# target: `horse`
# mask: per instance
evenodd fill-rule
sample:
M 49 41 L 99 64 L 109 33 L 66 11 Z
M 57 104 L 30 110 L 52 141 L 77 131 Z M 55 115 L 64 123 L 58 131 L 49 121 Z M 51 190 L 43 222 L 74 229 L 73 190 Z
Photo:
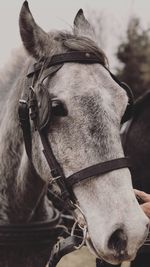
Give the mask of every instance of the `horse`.
M 0 212 L 0 233 L 2 237 L 0 257 L 1 266 L 35 266 L 40 267 L 45 266 L 48 261 L 51 249 L 59 234 L 61 227 L 59 220 L 59 215 L 47 198 L 47 190 L 49 183 L 56 183 L 66 209 L 71 210 L 73 215 L 84 232 L 84 239 L 90 250 L 97 256 L 113 264 L 117 264 L 125 260 L 132 260 L 147 236 L 149 221 L 139 206 L 132 187 L 128 161 L 124 156 L 120 135 L 120 124 L 129 103 L 127 91 L 121 84 L 117 83 L 107 66 L 107 59 L 103 51 L 97 46 L 93 28 L 85 17 L 83 11 L 79 10 L 74 20 L 73 33 L 54 31 L 47 33 L 35 22 L 26 0 L 20 10 L 19 23 L 20 33 L 23 45 L 27 53 L 26 58 L 21 64 L 18 72 L 10 86 L 9 92 L 0 125 L 0 175 L 1 179 L 0 188 L 1 207 Z
M 133 187 L 148 193 L 150 193 L 149 166 L 150 149 L 149 144 L 149 132 L 150 126 L 149 122 L 150 106 L 150 90 L 148 90 L 136 99 L 134 104 L 132 118 L 128 121 L 122 126 L 121 131 L 122 142 L 125 154 L 130 157 L 131 164 L 130 171 L 131 171 Z M 150 262 L 149 251 L 149 237 L 141 248 L 140 248 L 134 261 L 131 262 L 130 267 L 148 267 Z M 102 267 L 103 266 L 108 267 L 113 265 L 106 263 L 100 263 L 98 259 L 97 265 Z M 141 201 L 139 198 L 139 202 Z
M 130 171 L 131 171 L 133 187 L 140 190 L 150 193 L 149 164 L 150 151 L 149 142 L 149 132 L 150 126 L 149 122 L 150 106 L 150 90 L 148 90 L 139 97 L 138 97 L 134 104 L 132 118 L 124 124 L 122 125 L 121 132 L 122 142 L 125 154 L 130 158 L 131 164 Z M 130 267 L 148 267 L 150 262 L 149 251 L 149 240 L 148 238 L 144 245 L 140 248 L 134 261 L 131 262 Z M 105 262 L 101 262 L 97 259 L 97 266 L 106 267 L 110 267 L 114 265 L 112 265 Z M 139 198 L 139 202 L 141 201 Z M 120 264 L 117 266 L 121 266 Z
M 131 161 L 131 166 L 130 170 L 132 175 L 133 187 L 146 192 L 150 194 L 150 184 L 149 173 L 150 175 L 149 166 L 150 149 L 149 142 L 149 132 L 150 126 L 149 122 L 150 106 L 150 90 L 148 90 L 137 99 L 134 105 L 133 114 L 132 119 L 124 125 L 122 133 L 123 144 L 124 148 L 125 154 L 129 156 Z M 135 259 L 131 264 L 132 267 L 136 266 L 137 267 L 141 266 L 148 267 L 150 262 L 149 251 L 149 237 L 145 244 L 141 248 L 138 253 Z

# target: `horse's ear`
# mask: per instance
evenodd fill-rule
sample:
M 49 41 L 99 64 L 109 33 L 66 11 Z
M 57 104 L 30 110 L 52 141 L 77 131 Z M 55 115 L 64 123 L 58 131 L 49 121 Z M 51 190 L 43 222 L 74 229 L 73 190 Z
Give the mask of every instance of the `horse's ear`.
M 74 33 L 75 35 L 88 37 L 94 39 L 95 39 L 95 34 L 94 30 L 92 26 L 85 17 L 82 9 L 80 9 L 76 15 L 74 21 Z
M 29 54 L 36 58 L 36 59 L 42 57 L 44 53 L 44 50 L 48 48 L 49 45 L 50 47 L 50 39 L 49 35 L 40 28 L 36 23 L 29 9 L 28 3 L 29 2 L 25 1 L 21 9 L 19 20 L 20 34 L 24 45 Z

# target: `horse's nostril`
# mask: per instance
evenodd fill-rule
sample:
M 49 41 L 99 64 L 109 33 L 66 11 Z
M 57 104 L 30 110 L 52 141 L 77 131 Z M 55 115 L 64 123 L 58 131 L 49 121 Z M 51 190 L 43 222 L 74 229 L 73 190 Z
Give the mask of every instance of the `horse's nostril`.
M 115 251 L 116 253 L 120 255 L 125 253 L 127 244 L 127 237 L 123 230 L 124 229 L 118 229 L 113 232 L 113 233 L 110 237 L 108 243 L 108 248 Z

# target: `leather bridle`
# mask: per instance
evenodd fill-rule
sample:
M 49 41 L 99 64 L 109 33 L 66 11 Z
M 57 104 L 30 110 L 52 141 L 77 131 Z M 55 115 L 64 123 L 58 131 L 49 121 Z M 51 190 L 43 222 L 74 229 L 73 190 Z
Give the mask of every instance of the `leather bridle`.
M 73 62 L 71 63 L 92 64 L 100 64 L 104 66 L 110 74 L 113 79 L 125 90 L 129 98 L 128 107 L 122 119 L 122 123 L 130 118 L 132 111 L 132 106 L 133 100 L 131 91 L 126 84 L 122 83 L 109 71 L 94 53 L 76 51 L 67 53 L 55 55 L 43 62 L 43 60 L 34 64 L 29 70 L 27 76 L 27 87 L 24 88 L 22 97 L 19 102 L 19 108 L 18 110 L 20 123 L 23 133 L 25 148 L 33 174 L 38 175 L 32 160 L 32 145 L 31 122 L 32 121 L 35 128 L 38 132 L 43 146 L 43 152 L 50 169 L 53 184 L 54 181 L 58 186 L 61 192 L 58 199 L 51 189 L 51 182 L 48 189 L 48 196 L 52 201 L 55 207 L 55 200 L 58 200 L 61 205 L 62 209 L 75 214 L 77 207 L 77 200 L 73 192 L 73 186 L 91 177 L 101 175 L 117 169 L 125 168 L 130 166 L 129 160 L 125 157 L 113 159 L 108 161 L 99 163 L 88 167 L 77 172 L 67 177 L 65 175 L 63 169 L 57 160 L 54 154 L 50 143 L 48 139 L 47 128 L 51 119 L 52 106 L 54 99 L 50 95 L 47 88 L 43 83 L 46 78 L 50 78 L 66 63 Z M 53 249 L 49 263 L 49 266 L 55 266 L 62 256 L 74 250 L 76 246 L 79 247 L 85 242 L 83 234 L 78 236 L 72 235 L 56 244 Z M 47 107 L 46 114 L 42 120 L 41 119 L 36 90 L 35 83 L 39 85 L 44 91 L 44 95 L 48 101 L 47 102 Z M 43 221 L 42 226 L 42 232 L 40 232 L 39 244 L 43 242 L 51 244 L 50 232 L 46 235 L 47 227 Z M 55 231 L 52 230 L 53 233 L 57 233 L 59 237 L 61 227 L 57 226 L 59 224 L 58 220 L 54 226 Z M 85 220 L 85 227 L 81 228 L 81 232 L 85 230 L 85 238 L 86 236 L 87 226 Z M 23 233 L 26 228 L 24 225 L 22 228 Z M 30 235 L 31 231 L 27 236 L 26 243 Z M 78 220 L 77 221 L 80 227 L 81 226 Z M 32 229 L 34 229 L 34 225 L 32 224 Z M 29 238 L 29 243 L 31 239 Z M 84 213 L 83 218 L 84 220 Z
M 62 200 L 65 204 L 66 209 L 70 209 L 74 208 L 73 202 L 75 204 L 76 199 L 73 193 L 72 189 L 74 185 L 82 181 L 91 177 L 101 175 L 114 170 L 129 167 L 130 165 L 128 158 L 125 157 L 113 159 L 105 162 L 102 162 L 79 171 L 80 172 L 75 173 L 68 177 L 66 177 L 62 168 L 56 158 L 51 147 L 51 145 L 48 139 L 46 128 L 50 119 L 50 114 L 47 114 L 47 117 L 42 125 L 38 119 L 39 110 L 36 93 L 33 81 L 42 84 L 45 78 L 49 77 L 59 70 L 64 64 L 69 62 L 85 64 L 99 64 L 103 65 L 99 58 L 94 53 L 75 51 L 62 54 L 55 55 L 48 59 L 45 66 L 43 68 L 43 62 L 39 62 L 30 68 L 27 77 L 29 88 L 25 89 L 23 97 L 20 101 L 19 108 L 19 114 L 20 122 L 23 132 L 25 146 L 28 157 L 30 162 L 32 162 L 32 142 L 30 122 L 30 118 L 32 119 L 37 130 L 39 134 L 43 147 L 43 151 L 48 164 L 50 168 L 52 178 L 56 182 L 59 187 L 61 191 L 61 196 Z M 129 98 L 129 108 L 131 109 L 132 100 L 131 95 L 131 91 L 123 84 L 107 69 L 112 77 L 119 85 L 125 89 Z M 49 104 L 51 107 L 53 99 L 49 98 Z M 47 88 L 45 88 L 45 94 L 48 96 Z M 39 79 L 39 73 L 42 73 L 41 77 Z

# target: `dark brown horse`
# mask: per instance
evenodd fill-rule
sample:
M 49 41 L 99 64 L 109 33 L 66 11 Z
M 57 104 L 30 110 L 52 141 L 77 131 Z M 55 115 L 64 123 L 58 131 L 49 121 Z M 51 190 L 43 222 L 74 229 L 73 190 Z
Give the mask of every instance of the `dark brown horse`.
M 126 123 L 127 124 L 123 133 L 123 143 L 125 154 L 131 158 L 131 171 L 132 175 L 133 187 L 146 192 L 150 194 L 150 89 L 144 94 L 138 98 L 134 105 L 133 117 L 131 121 Z M 139 251 L 135 260 L 131 263 L 131 267 L 150 267 L 150 254 L 149 239 L 145 244 Z
M 138 98 L 134 104 L 133 110 L 133 114 L 132 119 L 124 124 L 122 128 L 122 141 L 124 149 L 126 155 L 130 157 L 131 165 L 130 171 L 131 169 L 133 187 L 140 190 L 150 193 L 150 89 L 148 91 Z M 131 264 L 131 267 L 150 267 L 150 253 L 149 240 L 148 238 L 144 245 L 139 251 L 135 259 Z M 113 265 L 97 260 L 97 266 L 105 267 L 109 267 L 113 266 Z

